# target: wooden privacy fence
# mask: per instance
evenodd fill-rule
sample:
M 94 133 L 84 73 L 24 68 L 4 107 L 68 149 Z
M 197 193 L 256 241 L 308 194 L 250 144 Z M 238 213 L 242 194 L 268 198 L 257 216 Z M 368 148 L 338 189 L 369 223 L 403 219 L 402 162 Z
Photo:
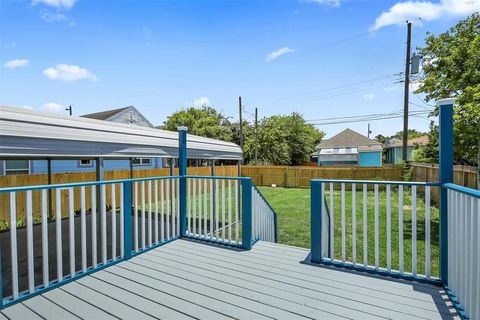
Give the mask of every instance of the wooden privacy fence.
M 376 180 L 380 181 L 385 180 L 403 180 L 402 173 L 402 169 L 400 166 L 378 167 L 344 167 L 340 168 L 336 167 L 315 167 L 299 166 L 295 167 L 291 166 L 242 166 L 242 176 L 252 177 L 252 182 L 258 186 L 270 186 L 274 184 L 279 187 L 310 187 L 310 179 L 333 179 L 356 180 Z
M 477 168 L 472 166 L 467 166 L 455 165 L 453 171 L 453 183 L 461 186 L 468 187 L 474 189 L 479 189 L 477 181 Z M 411 163 L 413 174 L 412 180 L 420 182 L 439 182 L 439 169 L 438 164 Z M 432 200 L 437 203 L 439 199 L 439 189 L 435 187 L 432 191 Z
M 0 188 L 9 187 L 44 185 L 48 185 L 48 178 L 47 174 L 33 174 L 29 175 L 21 174 L 19 175 L 9 175 L 0 177 Z M 59 184 L 96 181 L 96 177 L 95 172 L 71 172 L 67 173 L 58 173 L 52 174 L 52 184 Z M 151 177 L 170 176 L 170 168 L 162 168 L 158 169 L 134 170 L 133 178 L 144 178 Z M 10 201 L 8 193 L 0 193 L 0 221 L 9 221 Z M 19 192 L 15 194 L 17 206 L 17 216 L 19 220 L 24 220 L 26 209 L 26 192 Z M 33 190 L 32 193 L 32 209 L 34 219 L 40 219 L 41 215 L 41 192 Z M 114 171 L 106 171 L 104 175 L 104 180 L 121 180 L 130 178 L 130 170 L 116 170 Z M 216 176 L 237 176 L 237 166 L 219 166 L 214 168 Z M 211 174 L 211 167 L 190 167 L 186 169 L 188 175 L 193 175 L 206 176 Z M 75 210 L 78 211 L 80 207 L 80 189 L 74 188 L 73 196 L 74 200 Z M 55 214 L 55 203 L 56 199 L 55 190 L 52 190 L 51 195 L 52 208 L 49 211 L 51 216 Z M 68 201 L 62 201 L 62 216 L 68 217 Z M 68 197 L 68 190 L 61 190 L 62 199 L 66 200 Z M 106 199 L 111 199 L 111 188 L 106 187 Z M 85 199 L 87 210 L 91 205 L 91 200 L 89 196 Z M 116 192 L 115 197 L 118 204 L 120 200 L 120 193 Z M 86 186 L 87 195 L 91 193 L 90 187 Z M 138 200 L 140 203 L 140 191 L 141 185 L 137 194 Z M 174 170 L 174 175 L 178 175 L 178 168 Z M 107 207 L 110 207 L 110 202 L 106 202 Z M 0 226 L 1 230 L 6 226 Z M 20 221 L 19 226 L 24 224 Z

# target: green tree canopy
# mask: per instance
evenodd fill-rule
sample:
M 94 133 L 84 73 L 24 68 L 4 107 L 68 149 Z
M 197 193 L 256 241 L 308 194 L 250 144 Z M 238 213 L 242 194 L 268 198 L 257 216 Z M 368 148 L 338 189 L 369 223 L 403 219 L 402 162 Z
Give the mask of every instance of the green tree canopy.
M 257 148 L 259 162 L 280 165 L 299 165 L 309 161 L 310 155 L 314 150 L 315 146 L 323 137 L 324 133 L 320 131 L 311 125 L 306 123 L 301 114 L 297 113 L 292 113 L 291 115 L 285 116 L 275 115 L 261 120 L 259 124 L 256 142 L 254 131 L 247 139 L 245 145 L 245 154 L 247 161 L 255 161 L 255 148 Z
M 480 161 L 480 26 L 480 14 L 476 13 L 462 21 L 448 31 L 437 36 L 429 33 L 426 39 L 426 46 L 420 49 L 424 62 L 424 72 L 425 76 L 417 93 L 425 93 L 427 101 L 455 97 L 456 101 L 454 120 L 454 159 L 457 164 L 478 165 Z M 433 126 L 430 133 L 431 137 L 427 151 L 434 161 L 438 161 L 438 157 L 433 152 L 438 146 L 438 139 L 434 139 L 438 132 L 438 128 Z M 438 108 L 433 114 L 438 115 Z
M 200 136 L 227 141 L 232 141 L 233 137 L 231 125 L 227 118 L 215 109 L 212 107 L 204 106 L 200 108 L 190 107 L 176 112 L 169 116 L 164 123 L 164 130 L 177 131 L 178 126 L 186 126 L 188 129 L 188 133 Z

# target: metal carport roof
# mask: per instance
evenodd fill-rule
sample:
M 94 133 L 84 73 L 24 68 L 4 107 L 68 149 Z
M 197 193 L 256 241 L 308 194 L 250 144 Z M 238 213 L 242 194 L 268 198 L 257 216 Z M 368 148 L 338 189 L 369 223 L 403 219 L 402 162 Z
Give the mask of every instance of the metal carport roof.
M 12 158 L 31 159 L 43 159 L 47 158 L 58 159 L 103 157 L 105 159 L 114 159 L 138 157 L 178 157 L 178 133 L 164 130 L 78 117 L 39 112 L 16 107 L 0 106 L 0 157 L 4 159 Z M 233 143 L 191 135 L 187 135 L 187 158 L 219 159 L 230 160 L 241 160 L 243 154 L 241 148 Z

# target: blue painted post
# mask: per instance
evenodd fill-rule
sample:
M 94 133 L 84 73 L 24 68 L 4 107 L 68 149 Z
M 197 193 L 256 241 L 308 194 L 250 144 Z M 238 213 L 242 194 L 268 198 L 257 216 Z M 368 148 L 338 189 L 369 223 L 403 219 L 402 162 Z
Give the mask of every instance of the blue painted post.
M 186 236 L 187 232 L 187 218 L 186 214 L 187 210 L 187 201 L 186 197 L 187 189 L 186 181 L 187 169 L 187 127 L 178 127 L 179 137 L 179 161 L 180 191 L 180 219 L 179 223 L 180 227 L 180 236 L 182 237 Z
M 311 263 L 322 263 L 321 243 L 322 239 L 321 230 L 322 232 L 322 203 L 324 195 L 322 193 L 321 182 L 317 181 L 311 181 Z
M 242 247 L 247 250 L 250 250 L 252 246 L 252 182 L 250 178 L 241 180 L 242 190 Z
M 127 181 L 123 183 L 123 198 L 124 218 L 123 225 L 124 231 L 123 229 L 124 237 L 124 259 L 127 260 L 131 258 L 132 252 L 132 230 L 131 226 L 132 212 L 132 181 Z
M 441 185 L 453 182 L 453 107 L 454 99 L 444 99 L 437 102 L 440 111 L 439 118 L 439 181 Z M 444 285 L 448 285 L 448 206 L 447 189 L 443 187 L 440 187 L 440 279 Z

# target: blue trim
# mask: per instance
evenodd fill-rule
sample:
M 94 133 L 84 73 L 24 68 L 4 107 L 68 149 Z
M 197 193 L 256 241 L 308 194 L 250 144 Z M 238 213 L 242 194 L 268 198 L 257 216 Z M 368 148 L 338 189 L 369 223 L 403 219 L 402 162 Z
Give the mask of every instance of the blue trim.
M 244 248 L 243 245 L 238 244 L 234 244 L 230 243 L 226 240 L 212 240 L 208 238 L 204 238 L 196 237 L 192 235 L 188 235 L 184 238 L 191 240 L 208 243 L 215 244 L 223 246 L 231 247 L 239 249 L 243 249 Z
M 12 192 L 34 190 L 51 189 L 64 188 L 99 185 L 114 184 L 126 182 L 132 182 L 149 181 L 158 180 L 175 179 L 179 179 L 179 176 L 158 176 L 160 177 L 138 178 L 132 179 L 110 180 L 97 181 L 76 183 L 60 184 L 47 185 L 29 186 L 16 187 L 0 188 L 0 193 L 7 192 Z
M 438 286 L 441 286 L 441 281 L 436 279 L 428 279 L 425 277 L 420 277 L 407 274 L 403 274 L 403 275 L 398 272 L 392 272 L 394 271 L 389 272 L 381 269 L 377 270 L 373 268 L 365 268 L 361 265 L 345 264 L 341 262 L 332 261 L 324 259 L 319 262 L 309 261 L 313 264 L 316 264 L 330 266 L 361 272 L 377 275 L 384 276 L 397 279 L 420 282 L 421 283 L 425 283 Z
M 439 181 L 441 185 L 453 182 L 453 104 L 449 104 L 447 105 L 440 105 L 439 124 Z M 440 277 L 444 285 L 448 285 L 448 198 L 447 188 L 440 188 L 440 254 Z
M 444 288 L 446 293 L 453 305 L 461 319 L 470 319 L 466 314 L 466 313 L 463 307 L 457 298 L 449 288 L 448 286 L 444 285 L 443 284 L 443 288 Z
M 123 185 L 123 195 L 124 221 L 123 225 L 124 231 L 124 242 L 123 240 L 124 247 L 124 251 L 125 259 L 127 260 L 131 258 L 132 246 L 131 215 L 132 217 L 132 182 L 125 182 Z
M 175 236 L 175 237 L 161 241 L 151 246 L 149 246 L 144 249 L 140 249 L 135 252 L 136 251 L 132 251 L 131 253 L 132 258 L 141 254 L 157 248 L 164 245 L 174 241 L 180 238 L 179 236 Z
M 179 185 L 180 199 L 179 198 L 180 212 L 179 222 L 180 236 L 182 237 L 186 236 L 187 230 L 187 182 L 186 178 L 187 172 L 187 129 L 183 127 L 180 127 L 178 132 L 179 136 L 178 143 L 179 141 L 179 162 L 178 160 L 179 168 L 179 174 L 181 177 L 179 181 Z
M 274 215 L 274 237 L 275 243 L 278 243 L 278 222 L 277 215 L 276 211 L 275 211 L 267 200 L 262 193 L 255 184 L 252 183 L 252 185 L 267 205 Z
M 323 184 L 318 181 L 311 181 L 311 213 L 310 211 L 311 219 L 311 259 L 312 263 L 321 263 L 322 259 L 321 251 L 322 241 L 322 237 L 321 233 L 322 229 L 322 205 L 321 205 L 323 197 L 321 185 Z
M 242 245 L 245 250 L 250 250 L 252 246 L 252 182 L 250 177 L 246 179 L 242 179 L 242 195 L 241 193 L 242 199 Z
M 480 190 L 473 189 L 471 188 L 465 187 L 452 183 L 447 183 L 443 185 L 443 188 L 449 189 L 480 199 Z
M 393 185 L 416 186 L 439 186 L 442 184 L 435 182 L 421 182 L 399 181 L 384 181 L 362 180 L 349 180 L 329 179 L 311 179 L 311 182 L 335 183 L 345 183 L 368 184 L 389 185 Z

